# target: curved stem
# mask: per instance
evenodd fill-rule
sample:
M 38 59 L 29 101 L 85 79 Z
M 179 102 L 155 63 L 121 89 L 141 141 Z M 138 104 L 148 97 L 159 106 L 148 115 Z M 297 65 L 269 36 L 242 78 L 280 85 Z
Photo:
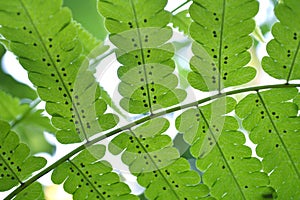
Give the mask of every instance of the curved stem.
M 125 130 L 130 129 L 147 121 L 151 119 L 160 117 L 165 115 L 171 113 L 184 109 L 196 106 L 203 103 L 229 95 L 231 95 L 248 92 L 254 91 L 258 91 L 268 89 L 279 88 L 283 88 L 300 87 L 300 83 L 298 84 L 286 84 L 268 85 L 258 86 L 234 90 L 214 95 L 186 104 L 167 109 L 151 115 L 144 117 L 126 125 L 122 127 L 113 130 L 107 133 L 85 143 L 81 145 L 72 151 L 61 158 L 51 165 L 41 171 L 37 174 L 26 181 L 9 194 L 4 200 L 8 200 L 13 198 L 13 197 L 33 183 L 41 177 L 48 173 L 73 156 L 84 149 L 111 136 L 115 135 Z

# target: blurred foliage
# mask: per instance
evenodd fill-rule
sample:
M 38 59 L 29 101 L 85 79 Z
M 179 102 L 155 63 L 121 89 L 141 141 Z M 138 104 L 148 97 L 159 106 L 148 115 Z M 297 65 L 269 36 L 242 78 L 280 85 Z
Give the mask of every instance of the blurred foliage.
M 99 39 L 104 40 L 107 35 L 106 29 L 104 28 L 104 24 L 102 16 L 101 17 L 99 13 L 98 15 L 97 6 L 97 0 L 64 0 L 64 6 L 66 6 L 70 8 L 72 12 L 73 18 L 78 22 L 87 30 L 94 36 Z

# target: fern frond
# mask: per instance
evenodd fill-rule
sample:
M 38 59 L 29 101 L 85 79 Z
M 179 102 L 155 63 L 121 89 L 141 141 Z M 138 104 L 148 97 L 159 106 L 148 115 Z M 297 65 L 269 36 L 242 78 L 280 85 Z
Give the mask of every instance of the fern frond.
M 120 179 L 116 173 L 112 172 L 112 167 L 108 162 L 99 160 L 104 157 L 105 151 L 105 146 L 101 145 L 94 145 L 80 152 L 77 156 L 72 159 L 67 161 L 59 166 L 53 171 L 52 176 L 52 181 L 57 184 L 60 184 L 64 182 L 64 190 L 69 193 L 73 195 L 73 199 L 77 200 L 90 199 L 111 199 L 122 200 L 139 199 L 135 196 L 130 194 L 130 188 L 125 184 L 120 182 Z
M 204 184 L 200 184 L 200 177 L 198 173 L 190 170 L 190 166 L 187 160 L 179 158 L 179 151 L 172 146 L 172 141 L 170 137 L 163 134 L 169 127 L 169 121 L 163 118 L 158 118 L 147 122 L 136 128 L 122 133 L 113 139 L 109 145 L 109 150 L 114 154 L 118 154 L 122 152 L 122 161 L 129 166 L 130 172 L 137 176 L 138 183 L 146 188 L 145 196 L 150 199 L 178 199 L 203 198 L 208 196 L 209 190 Z
M 23 184 L 23 181 L 27 179 L 33 172 L 37 171 L 46 165 L 46 159 L 39 157 L 34 157 L 29 155 L 30 151 L 27 145 L 19 142 L 19 139 L 16 133 L 11 131 L 11 128 L 7 122 L 1 120 L 0 123 L 0 191 L 5 191 L 10 189 L 20 184 Z
M 190 27 L 190 35 L 195 41 L 193 47 L 194 56 L 190 62 L 192 71 L 187 78 L 193 87 L 202 91 L 210 91 L 217 90 L 220 92 L 223 88 L 240 85 L 248 82 L 254 78 L 256 73 L 255 69 L 251 67 L 245 67 L 250 60 L 250 54 L 247 50 L 252 46 L 252 40 L 249 35 L 255 28 L 255 23 L 253 19 L 258 10 L 258 2 L 255 0 L 232 1 L 228 0 L 218 0 L 213 3 L 205 0 L 195 0 L 190 8 L 190 13 L 191 17 L 194 21 Z
M 192 22 L 191 18 L 190 18 L 188 10 L 184 10 L 172 16 L 171 22 L 173 23 L 173 27 L 176 28 L 180 29 L 178 30 L 184 32 L 185 35 L 189 35 L 189 29 L 190 25 Z
M 252 153 L 250 148 L 244 145 L 245 141 L 245 137 L 242 133 L 238 131 L 239 126 L 235 118 L 226 115 L 234 109 L 236 102 L 233 98 L 221 98 L 207 105 L 187 110 L 176 119 L 176 126 L 179 131 L 184 134 L 183 136 L 186 142 L 191 145 L 190 152 L 197 159 L 196 166 L 203 173 L 203 182 L 209 186 L 211 191 L 211 195 L 218 199 L 264 199 L 264 195 L 272 195 L 273 189 L 267 187 L 269 180 L 267 174 L 260 172 L 262 168 L 260 161 L 255 158 L 251 158 Z
M 32 184 L 15 196 L 14 200 L 45 200 L 45 199 L 42 186 L 40 183 L 36 182 L 35 182 Z
M 0 32 L 5 39 L 9 42 L 8 48 L 12 50 L 19 58 L 21 64 L 29 73 L 29 79 L 38 87 L 37 91 L 42 100 L 46 101 L 46 109 L 49 114 L 53 116 L 52 121 L 53 125 L 59 129 L 56 134 L 57 139 L 62 143 L 73 143 L 80 142 L 101 131 L 115 126 L 117 120 L 115 116 L 111 114 L 104 114 L 107 107 L 105 101 L 100 98 L 101 94 L 100 89 L 91 72 L 87 71 L 88 63 L 84 56 L 83 48 L 77 35 L 78 31 L 82 34 L 82 30 L 78 30 L 78 25 L 71 20 L 71 15 L 68 9 L 60 7 L 62 2 L 61 0 L 34 1 L 34 2 L 23 0 L 14 0 L 9 2 L 1 0 L 0 7 L 6 10 L 0 10 Z
M 286 0 L 278 4 L 275 8 L 275 14 L 279 21 L 281 21 L 273 25 L 272 29 L 272 33 L 274 37 L 267 45 L 267 51 L 270 57 L 264 57 L 262 61 L 262 65 L 264 70 L 271 76 L 278 79 L 283 79 L 287 81 L 287 83 L 293 80 L 300 79 L 300 57 L 299 53 L 300 47 L 300 19 L 299 21 L 300 13 L 300 8 L 299 1 L 295 0 Z
M 126 0 L 100 0 L 98 4 L 100 13 L 106 18 L 106 27 L 111 34 L 110 39 L 114 45 L 118 48 L 116 52 L 118 61 L 123 65 L 118 70 L 118 76 L 121 80 L 118 90 L 123 97 L 119 103 L 126 111 L 137 114 L 150 112 L 151 113 L 155 110 L 177 104 L 182 101 L 186 96 L 185 90 L 176 89 L 178 82 L 178 78 L 173 74 L 175 65 L 172 59 L 174 52 L 174 47 L 169 43 L 165 43 L 172 37 L 172 28 L 166 27 L 170 20 L 171 14 L 164 10 L 167 0 L 158 1 L 140 0 L 142 1 Z M 123 11 L 121 12 L 114 12 L 115 8 Z
M 250 139 L 257 145 L 256 152 L 259 157 L 263 158 L 262 162 L 264 171 L 270 174 L 271 187 L 272 186 L 277 189 L 278 199 L 297 199 L 300 195 L 300 166 L 299 147 L 300 139 L 299 135 L 300 119 L 298 115 L 298 107 L 290 101 L 296 96 L 298 92 L 296 88 L 285 89 L 274 89 L 253 94 L 250 94 L 240 101 L 236 108 L 236 114 L 243 119 L 243 127 L 250 132 Z

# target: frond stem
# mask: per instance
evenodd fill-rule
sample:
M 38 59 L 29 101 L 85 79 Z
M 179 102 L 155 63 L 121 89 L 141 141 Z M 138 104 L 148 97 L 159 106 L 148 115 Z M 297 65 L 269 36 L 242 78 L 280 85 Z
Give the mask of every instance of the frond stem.
M 52 164 L 44 169 L 34 176 L 30 178 L 18 187 L 7 196 L 4 200 L 9 200 L 40 178 L 54 169 L 74 155 L 88 147 L 109 137 L 117 134 L 125 130 L 129 130 L 131 128 L 141 124 L 149 120 L 171 113 L 184 109 L 196 106 L 203 103 L 225 96 L 248 92 L 253 92 L 263 90 L 278 88 L 289 88 L 300 87 L 300 83 L 296 84 L 283 84 L 269 85 L 257 86 L 246 88 L 238 89 L 226 92 L 219 94 L 217 94 L 201 99 L 197 101 L 180 106 L 178 106 L 161 111 L 152 115 L 146 116 L 128 124 L 122 127 L 112 130 L 109 132 L 96 138 L 85 143 L 81 145 Z

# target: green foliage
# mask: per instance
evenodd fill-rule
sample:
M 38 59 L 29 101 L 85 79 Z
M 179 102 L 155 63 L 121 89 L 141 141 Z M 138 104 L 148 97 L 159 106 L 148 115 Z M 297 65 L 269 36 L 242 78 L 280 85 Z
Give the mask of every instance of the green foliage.
M 267 174 L 260 172 L 262 169 L 260 161 L 256 158 L 251 158 L 252 153 L 250 148 L 244 145 L 245 141 L 245 137 L 242 133 L 238 131 L 239 126 L 235 118 L 231 116 L 224 116 L 234 109 L 235 105 L 235 100 L 231 98 L 224 99 L 220 99 L 202 107 L 187 110 L 176 119 L 176 125 L 178 130 L 184 134 L 184 138 L 187 143 L 191 145 L 190 152 L 197 160 L 197 168 L 204 173 L 203 178 L 203 182 L 211 188 L 211 195 L 219 200 L 225 196 L 229 199 L 264 199 L 264 195 L 272 195 L 272 189 L 266 187 L 269 182 Z
M 262 161 L 264 172 L 270 173 L 270 185 L 277 189 L 278 199 L 282 199 L 287 197 L 292 198 L 298 198 L 300 195 L 300 178 L 299 151 L 299 147 L 297 147 L 300 141 L 299 133 L 300 119 L 297 115 L 298 111 L 298 106 L 289 101 L 297 95 L 297 89 L 293 88 L 289 89 L 275 89 L 248 95 L 238 105 L 236 109 L 237 115 L 243 119 L 243 127 L 250 132 L 250 138 L 257 145 L 256 149 L 257 155 L 264 159 Z M 289 190 L 291 185 L 293 185 L 293 190 Z
M 299 66 L 300 60 L 299 52 L 300 46 L 299 47 L 300 35 L 300 22 L 299 18 L 300 8 L 299 2 L 294 0 L 285 0 L 284 3 L 278 4 L 275 10 L 276 16 L 280 22 L 277 22 L 272 28 L 272 32 L 274 39 L 269 42 L 267 48 L 268 53 L 270 57 L 265 57 L 262 62 L 263 68 L 269 75 L 277 79 L 282 79 L 287 80 L 288 83 L 291 80 L 299 80 L 300 76 L 300 70 Z
M 174 27 L 179 29 L 179 30 L 184 32 L 187 36 L 189 33 L 189 29 L 190 25 L 192 22 L 191 18 L 188 16 L 189 14 L 188 10 L 184 10 L 172 16 L 172 22 Z
M 52 121 L 53 125 L 59 129 L 56 134 L 58 140 L 63 143 L 76 143 L 88 138 L 94 134 L 112 127 L 116 124 L 116 117 L 111 114 L 104 114 L 106 108 L 106 104 L 100 97 L 100 90 L 91 72 L 87 71 L 88 64 L 83 55 L 83 49 L 81 44 L 77 37 L 77 30 L 81 31 L 77 24 L 71 21 L 71 15 L 69 10 L 64 8 L 60 8 L 61 0 L 43 2 L 39 1 L 34 4 L 15 0 L 11 2 L 0 1 L 0 5 L 7 8 L 9 12 L 1 12 L 1 16 L 0 23 L 4 26 L 0 28 L 0 32 L 6 39 L 11 41 L 7 47 L 19 57 L 20 62 L 29 73 L 29 78 L 37 88 L 38 93 L 41 99 L 47 102 L 46 107 L 47 112 L 53 116 Z M 46 13 L 39 11 L 47 9 Z M 110 121 L 110 124 L 105 123 L 106 120 Z
M 298 0 L 284 0 L 276 4 L 275 13 L 279 21 L 272 28 L 273 39 L 267 45 L 268 56 L 260 63 L 250 63 L 259 71 L 263 70 L 275 79 L 285 80 L 285 84 L 244 86 L 256 76 L 256 69 L 248 66 L 251 59 L 250 49 L 256 49 L 250 34 L 256 37 L 254 17 L 258 11 L 258 2 L 254 0 L 194 0 L 189 9 L 174 14 L 191 0 L 184 2 L 171 12 L 166 10 L 167 0 L 99 0 L 92 6 L 91 1 L 86 5 L 93 9 L 93 15 L 97 9 L 104 19 L 110 42 L 103 43 L 96 38 L 105 38 L 92 30 L 98 29 L 99 33 L 106 33 L 98 19 L 99 25 L 82 17 L 87 12 L 82 6 L 81 18 L 77 13 L 82 3 L 65 1 L 74 13 L 76 21 L 72 18 L 70 9 L 62 7 L 63 0 L 0 0 L 0 41 L 5 47 L 0 46 L 0 58 L 7 50 L 13 52 L 27 71 L 30 80 L 37 89 L 32 89 L 18 82 L 11 76 L 0 71 L 0 191 L 12 190 L 5 199 L 26 199 L 30 200 L 45 199 L 42 186 L 37 180 L 52 172 L 51 180 L 55 184 L 62 184 L 65 191 L 78 200 L 85 199 L 159 199 L 163 200 L 210 199 L 240 199 L 244 200 L 271 199 L 300 199 L 300 181 L 299 138 L 300 116 L 299 73 L 298 60 L 300 25 L 300 8 Z M 52 147 L 44 137 L 44 131 L 54 132 L 57 140 L 62 144 L 81 143 L 68 148 L 66 154 L 48 166 L 44 158 L 31 156 L 32 153 L 51 152 Z M 101 68 L 96 66 L 112 52 L 119 64 L 114 71 L 119 79 L 110 81 L 118 87 L 115 92 L 93 76 Z M 135 182 L 145 189 L 139 195 L 124 173 L 137 177 Z M 174 60 L 190 62 L 189 69 Z M 116 164 L 122 164 L 126 172 L 114 168 Z M 185 41 L 178 41 L 178 34 L 189 38 Z M 45 102 L 45 109 L 36 108 L 41 101 Z M 43 114 L 44 109 L 50 115 L 51 121 Z M 118 123 L 118 116 L 125 118 Z M 176 26 L 181 32 L 175 34 Z M 178 45 L 177 52 L 172 44 Z M 190 49 L 193 54 L 190 59 Z M 192 47 L 190 41 L 194 39 Z
M 200 178 L 198 174 L 194 171 L 191 171 L 189 164 L 185 159 L 180 158 L 177 148 L 172 147 L 172 141 L 170 137 L 166 135 L 162 135 L 169 127 L 169 122 L 164 118 L 158 118 L 153 120 L 149 121 L 133 130 L 130 130 L 115 137 L 109 145 L 110 151 L 115 154 L 118 154 L 122 152 L 122 161 L 129 166 L 130 172 L 137 175 L 140 185 L 146 187 L 145 196 L 150 199 L 185 199 L 206 197 L 208 194 L 208 189 L 204 184 L 199 184 Z
M 174 53 L 174 48 L 170 43 L 166 43 L 172 35 L 172 29 L 165 27 L 170 21 L 171 15 L 163 9 L 167 2 L 166 0 L 161 1 L 154 3 L 146 0 L 136 1 L 128 0 L 130 1 L 117 0 L 119 1 L 99 1 L 98 7 L 100 12 L 106 19 L 105 23 L 108 30 L 111 34 L 109 39 L 119 48 L 116 52 L 118 61 L 123 65 L 118 70 L 118 76 L 121 81 L 118 88 L 120 93 L 124 98 L 121 100 L 120 104 L 126 111 L 137 114 L 142 113 L 152 112 L 158 109 L 174 105 L 179 103 L 186 97 L 186 93 L 180 89 L 176 89 L 178 82 L 178 78 L 173 74 L 175 67 L 174 61 L 171 59 Z M 114 12 L 114 9 L 119 9 L 123 11 L 122 13 Z
M 21 184 L 25 180 L 34 172 L 42 168 L 46 165 L 46 161 L 44 158 L 38 157 L 29 156 L 30 150 L 28 146 L 23 143 L 20 143 L 18 137 L 16 133 L 11 131 L 9 124 L 3 121 L 0 121 L 0 178 L 0 191 L 5 191 L 10 189 L 17 185 Z
M 252 46 L 252 41 L 249 35 L 255 28 L 255 23 L 253 19 L 258 10 L 258 3 L 254 0 L 231 1 L 223 0 L 219 0 L 212 4 L 208 1 L 204 0 L 195 0 L 190 8 L 190 13 L 191 17 L 194 21 L 190 27 L 190 35 L 195 41 L 193 48 L 194 57 L 190 61 L 192 71 L 187 79 L 194 88 L 204 91 L 209 91 L 218 90 L 219 92 L 224 88 L 231 86 L 241 85 L 250 81 L 255 77 L 255 69 L 251 67 L 245 67 L 250 60 L 250 54 L 247 50 Z
M 126 199 L 138 199 L 130 194 L 130 190 L 126 184 L 120 182 L 119 178 L 117 174 L 112 172 L 112 168 L 108 162 L 104 161 L 98 161 L 103 157 L 105 153 L 105 146 L 101 145 L 95 145 L 91 147 L 84 150 L 74 158 L 62 164 L 57 168 L 56 168 L 52 174 L 52 181 L 57 184 L 64 182 L 64 190 L 69 193 L 72 194 L 74 199 L 82 200 L 83 199 Z
M 42 115 L 43 110 L 37 110 L 32 107 L 28 104 L 21 104 L 19 99 L 11 97 L 11 96 L 1 91 L 0 92 L 0 119 L 9 122 L 12 126 L 12 130 L 16 132 L 20 136 L 21 141 L 30 146 L 32 153 L 46 152 L 50 153 L 54 153 L 54 146 L 50 144 L 44 137 L 43 132 L 46 131 L 52 133 L 56 130 L 52 127 L 48 118 Z M 30 102 L 34 104 L 36 102 Z

